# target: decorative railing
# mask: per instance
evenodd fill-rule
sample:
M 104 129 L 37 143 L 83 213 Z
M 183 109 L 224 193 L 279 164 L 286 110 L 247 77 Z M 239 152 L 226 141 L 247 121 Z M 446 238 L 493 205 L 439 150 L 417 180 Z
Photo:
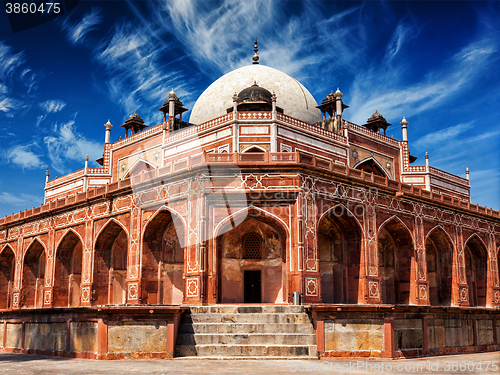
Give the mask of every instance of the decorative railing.
M 426 172 L 426 167 L 424 166 L 409 166 L 404 169 L 404 173 L 419 173 Z
M 375 132 L 369 130 L 361 126 L 351 122 L 344 120 L 343 119 L 344 125 L 348 125 L 348 128 L 358 133 L 360 133 L 374 139 L 376 139 L 385 143 L 387 143 L 393 146 L 399 147 L 399 141 L 385 135 Z
M 277 113 L 277 119 L 288 124 L 295 126 L 314 133 L 319 134 L 325 137 L 331 138 L 337 141 L 345 144 L 347 140 L 344 136 L 330 131 L 314 125 L 308 123 L 280 113 Z
M 47 182 L 46 187 L 47 188 L 49 188 L 63 183 L 71 180 L 75 179 L 84 175 L 85 169 L 82 169 L 75 171 L 61 177 L 57 177 L 54 179 Z
M 258 112 L 238 112 L 238 119 L 241 120 L 272 120 L 272 112 L 266 111 L 260 111 Z
M 160 134 L 163 130 L 163 124 L 159 124 L 154 126 L 153 126 L 142 131 L 125 138 L 113 143 L 113 149 L 115 149 L 143 139 L 148 137 L 154 135 Z
M 434 175 L 446 179 L 444 180 L 452 181 L 464 187 L 469 187 L 469 181 L 466 179 L 452 174 L 433 167 L 429 167 L 430 173 L 432 175 Z
M 199 133 L 219 125 L 233 120 L 233 113 L 228 114 L 224 115 L 201 124 L 197 125 L 191 127 L 166 134 L 164 141 L 164 143 L 171 143 L 183 138 L 187 138 L 191 136 Z

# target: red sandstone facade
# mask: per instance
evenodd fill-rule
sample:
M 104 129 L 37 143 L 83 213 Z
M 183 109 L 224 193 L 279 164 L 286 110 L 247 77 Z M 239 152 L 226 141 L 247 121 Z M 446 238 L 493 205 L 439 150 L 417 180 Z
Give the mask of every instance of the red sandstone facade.
M 176 306 L 228 303 L 290 304 L 293 292 L 300 292 L 301 302 L 312 306 L 320 355 L 372 355 L 395 356 L 405 352 L 416 355 L 473 350 L 498 350 L 500 330 L 500 286 L 499 282 L 500 212 L 470 203 L 469 181 L 428 166 L 412 166 L 407 140 L 399 141 L 343 119 L 341 95 L 327 97 L 335 108 L 332 112 L 319 105 L 331 118 L 313 124 L 288 116 L 286 106 L 280 108 L 280 96 L 273 95 L 272 102 L 238 102 L 224 115 L 194 126 L 174 118 L 182 106 L 174 94 L 168 99 L 176 105 L 164 123 L 147 128 L 114 143 L 105 142 L 102 168 L 86 168 L 45 183 L 45 205 L 0 219 L 0 307 L 4 324 L 3 347 L 7 349 L 7 324 L 35 322 L 32 308 L 62 313 L 61 325 L 77 319 L 74 307 L 88 307 L 85 313 L 101 311 L 89 320 L 97 322 L 98 346 L 81 351 L 81 356 L 120 358 L 105 348 L 108 337 L 102 333 L 102 308 L 145 320 L 141 306 L 162 309 L 166 321 L 175 322 Z M 383 321 L 383 341 L 379 349 L 353 350 L 332 344 L 326 325 L 338 318 L 351 321 L 357 317 Z M 472 342 L 441 345 L 429 336 L 438 319 L 446 319 L 452 314 L 466 314 L 473 327 Z M 406 319 L 422 321 L 422 344 L 416 348 L 395 343 L 394 336 L 402 328 L 393 322 Z M 168 345 L 156 356 L 169 357 L 173 351 L 174 330 L 171 326 Z M 66 345 L 59 352 L 79 352 Z M 492 339 L 482 345 L 481 332 Z

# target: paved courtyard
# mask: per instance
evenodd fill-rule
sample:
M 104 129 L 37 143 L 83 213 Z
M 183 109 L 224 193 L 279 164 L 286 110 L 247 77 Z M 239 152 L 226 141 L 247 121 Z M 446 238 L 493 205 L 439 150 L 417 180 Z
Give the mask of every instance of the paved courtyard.
M 297 361 L 283 360 L 188 360 L 184 359 L 164 360 L 138 360 L 106 361 L 86 360 L 4 353 L 0 353 L 0 368 L 1 374 L 11 375 L 38 374 L 62 375 L 71 374 L 77 375 L 104 374 L 108 375 L 143 374 L 218 374 L 311 374 L 413 374 L 500 374 L 500 352 L 447 356 L 418 359 L 400 360 L 304 360 Z

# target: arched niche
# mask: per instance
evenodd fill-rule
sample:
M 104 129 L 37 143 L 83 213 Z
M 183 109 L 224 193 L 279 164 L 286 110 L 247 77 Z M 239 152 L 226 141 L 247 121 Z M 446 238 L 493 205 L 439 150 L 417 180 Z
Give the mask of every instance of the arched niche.
M 364 160 L 355 165 L 354 168 L 360 170 L 364 170 L 364 171 L 378 176 L 385 177 L 389 177 L 387 173 L 385 171 L 375 159 L 370 157 L 370 158 Z
M 453 266 L 453 245 L 447 233 L 442 228 L 438 227 L 431 231 L 426 240 L 425 246 L 426 250 L 427 272 L 427 277 L 429 284 L 429 294 L 430 304 L 434 306 L 449 306 L 452 304 Z
M 15 255 L 13 251 L 10 246 L 5 246 L 0 255 L 0 309 L 8 309 L 12 307 L 11 305 L 12 291 L 14 279 L 15 271 Z
M 388 221 L 380 228 L 378 236 L 379 262 L 381 282 L 382 299 L 382 303 L 387 304 L 409 304 L 410 300 L 411 276 L 412 265 L 414 262 L 414 250 L 412 237 L 407 227 L 400 221 L 394 218 Z
M 253 145 L 248 147 L 241 152 L 246 153 L 263 153 L 267 151 L 266 149 L 258 145 Z
M 43 290 L 45 278 L 45 271 L 46 257 L 45 250 L 40 241 L 34 240 L 26 251 L 24 258 L 23 266 L 22 285 L 20 302 L 20 306 L 24 308 L 39 308 L 43 307 Z
M 80 306 L 80 291 L 82 268 L 82 242 L 79 236 L 74 231 L 70 231 L 63 237 L 56 250 L 55 272 L 54 279 L 54 288 L 53 292 L 54 298 L 54 307 L 61 307 Z
M 339 205 L 330 210 L 321 219 L 319 223 L 318 234 L 318 245 L 320 257 L 321 287 L 322 303 L 358 303 L 359 287 L 360 261 L 362 234 L 361 228 L 350 212 L 343 206 Z
M 127 172 L 123 178 L 129 178 L 133 176 L 141 174 L 143 172 L 150 172 L 155 170 L 156 169 L 155 165 L 154 165 L 148 161 L 142 159 L 138 159 L 134 164 Z
M 250 209 L 245 220 L 235 227 L 229 230 L 234 220 L 227 220 L 219 229 L 218 233 L 224 233 L 216 237 L 216 243 L 218 267 L 218 302 L 223 303 L 281 303 L 286 302 L 285 280 L 286 260 L 286 247 L 287 239 L 286 230 L 277 219 L 258 210 Z M 256 255 L 260 252 L 260 257 Z
M 183 291 L 184 257 L 184 238 L 185 234 L 184 225 L 180 218 L 166 209 L 162 209 L 148 223 L 145 229 L 143 239 L 141 293 L 141 302 L 147 304 L 179 305 L 183 303 L 184 296 Z
M 103 228 L 98 237 L 95 244 L 92 292 L 92 303 L 95 305 L 124 304 L 126 301 L 126 284 L 128 241 L 127 235 L 124 229 L 116 222 L 112 220 Z
M 465 266 L 469 295 L 469 302 L 470 306 L 486 306 L 486 292 L 487 258 L 487 251 L 482 241 L 476 236 L 472 236 L 466 243 L 464 254 L 465 256 Z

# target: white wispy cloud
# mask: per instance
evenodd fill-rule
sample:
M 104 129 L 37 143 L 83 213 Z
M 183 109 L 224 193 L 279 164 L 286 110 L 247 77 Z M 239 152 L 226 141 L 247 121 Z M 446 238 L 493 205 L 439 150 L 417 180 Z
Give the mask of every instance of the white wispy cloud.
M 39 104 L 40 108 L 41 108 L 47 113 L 55 113 L 61 111 L 66 105 L 66 103 L 59 99 L 55 99 L 57 100 L 48 100 Z
M 22 205 L 28 205 L 37 206 L 43 203 L 43 198 L 33 195 L 28 194 L 20 193 L 13 194 L 9 192 L 0 192 L 0 203 L 4 204 L 15 205 L 13 206 Z
M 136 110 L 142 115 L 146 123 L 158 123 L 159 116 L 154 117 L 150 110 L 145 113 L 139 112 L 142 106 L 148 108 L 153 105 L 160 105 L 166 100 L 171 89 L 175 88 L 177 95 L 184 101 L 189 101 L 193 93 L 189 88 L 191 83 L 179 70 L 166 68 L 161 59 L 171 46 L 159 38 L 155 31 L 148 27 L 143 26 L 135 27 L 128 23 L 124 23 L 115 27 L 110 38 L 103 43 L 96 55 L 97 60 L 105 66 L 110 77 L 106 83 L 108 92 L 113 101 L 121 105 L 125 112 L 129 114 Z
M 36 126 L 38 127 L 42 121 L 46 118 L 47 115 L 40 115 L 38 116 L 37 117 Z
M 305 78 L 304 68 L 333 70 L 336 66 L 346 65 L 360 53 L 362 43 L 359 41 L 362 31 L 362 23 L 356 20 L 362 6 L 355 6 L 325 19 L 321 10 L 317 9 L 314 2 L 305 2 L 301 13 L 286 19 L 283 15 L 286 2 L 261 1 L 257 0 L 241 2 L 226 0 L 218 3 L 192 0 L 188 1 L 179 0 L 171 1 L 164 0 L 163 11 L 155 12 L 159 20 L 163 20 L 167 17 L 172 20 L 171 26 L 163 22 L 157 21 L 159 26 L 165 28 L 179 39 L 202 71 L 207 72 L 208 66 L 216 69 L 214 76 L 250 64 L 252 41 L 258 36 L 260 41 L 259 48 L 260 63 L 271 66 L 298 78 Z M 332 51 L 335 51 L 335 58 L 332 58 Z
M 96 159 L 103 155 L 103 144 L 88 139 L 76 132 L 75 120 L 73 119 L 61 124 L 55 124 L 52 130 L 52 135 L 44 137 L 43 140 L 47 148 L 48 156 L 51 162 L 51 167 L 60 173 L 65 173 L 69 170 L 66 165 L 66 161 L 81 161 L 83 165 L 86 154 L 92 159 Z
M 428 146 L 432 146 L 456 141 L 456 137 L 461 135 L 465 132 L 469 130 L 473 127 L 474 123 L 472 120 L 471 122 L 459 124 L 442 129 L 434 132 L 428 133 L 411 144 L 417 148 L 420 148 Z
M 80 43 L 84 41 L 86 36 L 90 31 L 95 30 L 97 25 L 101 23 L 102 19 L 99 9 L 92 9 L 90 12 L 84 15 L 81 21 L 73 24 L 70 24 L 68 20 L 63 24 L 63 28 L 68 32 L 68 39 L 74 44 Z
M 190 52 L 191 56 L 199 62 L 201 66 L 213 65 L 219 67 L 223 67 L 222 71 L 231 70 L 238 64 L 242 55 L 248 56 L 248 52 L 243 54 L 243 50 L 248 51 L 248 45 L 242 45 L 241 40 L 252 41 L 257 35 L 261 35 L 270 28 L 274 19 L 278 25 L 279 15 L 275 14 L 276 3 L 271 1 L 250 1 L 238 2 L 226 0 L 216 3 L 204 1 L 186 0 L 175 0 L 173 1 L 163 1 L 160 6 L 160 12 L 156 13 L 160 19 L 167 17 L 172 20 L 173 29 L 171 30 Z
M 40 154 L 36 151 L 38 148 L 35 143 L 31 143 L 26 145 L 18 145 L 14 146 L 6 151 L 5 158 L 10 162 L 24 169 L 36 169 L 45 167 Z
M 28 93 L 35 84 L 34 77 L 28 77 L 23 71 L 19 75 L 20 67 L 24 62 L 23 52 L 13 53 L 12 48 L 8 45 L 1 41 L 0 42 L 0 111 L 7 117 L 13 117 L 14 111 L 23 107 L 23 102 L 13 95 L 11 87 L 16 80 L 27 83 L 28 88 Z M 32 82 L 25 82 L 29 79 Z
M 6 113 L 15 109 L 19 107 L 19 105 L 17 101 L 15 99 L 7 97 L 4 97 L 4 98 L 0 100 L 0 111 L 4 112 Z
M 12 48 L 8 45 L 1 41 L 0 42 L 0 80 L 4 80 L 8 76 L 12 74 L 16 68 L 20 66 L 24 61 L 23 53 L 21 52 L 15 54 L 12 52 Z
M 393 116 L 397 114 L 408 116 L 420 113 L 428 109 L 437 107 L 456 95 L 459 90 L 463 89 L 473 82 L 476 77 L 483 72 L 498 59 L 497 52 L 497 42 L 490 39 L 486 39 L 473 42 L 465 47 L 442 65 L 440 69 L 429 71 L 421 81 L 414 83 L 405 82 L 404 67 L 392 66 L 388 70 L 385 64 L 357 75 L 352 85 L 350 105 L 358 110 L 352 115 L 351 119 L 356 122 L 364 123 L 369 116 L 377 109 L 382 112 Z M 391 49 L 386 59 L 392 58 L 393 50 Z M 404 47 L 400 46 L 399 50 Z

